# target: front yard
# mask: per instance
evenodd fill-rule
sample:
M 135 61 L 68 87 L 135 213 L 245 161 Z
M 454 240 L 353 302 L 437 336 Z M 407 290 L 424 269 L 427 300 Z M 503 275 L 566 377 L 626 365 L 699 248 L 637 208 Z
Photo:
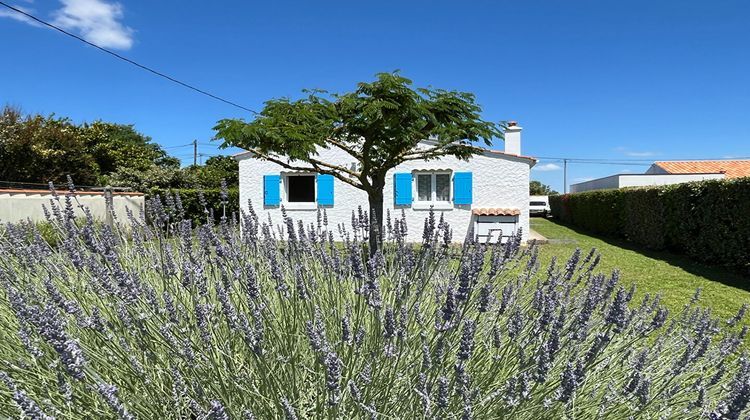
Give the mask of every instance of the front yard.
M 654 294 L 661 291 L 663 302 L 674 312 L 680 309 L 691 298 L 698 287 L 702 288 L 701 303 L 713 310 L 716 315 L 725 318 L 733 316 L 742 304 L 750 301 L 750 279 L 720 268 L 710 267 L 693 262 L 685 257 L 665 252 L 644 250 L 622 241 L 591 236 L 581 231 L 541 218 L 531 218 L 531 228 L 551 240 L 548 244 L 543 245 L 540 254 L 543 264 L 547 264 L 552 257 L 556 255 L 562 264 L 578 246 L 585 252 L 595 246 L 602 255 L 600 269 L 609 272 L 617 267 L 621 272 L 621 277 L 626 284 L 635 283 L 639 297 L 647 293 Z

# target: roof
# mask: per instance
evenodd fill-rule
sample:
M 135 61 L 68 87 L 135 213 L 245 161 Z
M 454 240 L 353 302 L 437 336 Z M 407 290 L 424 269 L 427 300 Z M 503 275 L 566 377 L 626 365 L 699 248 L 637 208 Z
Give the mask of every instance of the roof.
M 50 195 L 53 193 L 48 189 L 0 189 L 0 194 L 17 194 Z M 112 192 L 112 196 L 142 196 L 146 194 L 136 192 Z M 76 191 L 73 195 L 103 195 L 106 193 L 102 191 Z M 60 190 L 57 195 L 64 196 L 69 192 Z
M 734 178 L 750 176 L 750 160 L 706 160 L 704 161 L 658 161 L 653 164 L 671 174 L 692 174 L 715 173 L 724 173 L 727 178 Z
M 516 208 L 475 208 L 471 210 L 473 215 L 488 216 L 513 216 L 520 215 L 520 210 Z
M 497 157 L 506 158 L 513 158 L 527 161 L 532 167 L 536 164 L 537 160 L 536 158 L 529 156 L 507 153 L 503 151 L 481 148 L 485 156 Z M 252 156 L 252 151 L 245 151 L 234 154 L 233 157 L 238 160 Z M 423 142 L 427 143 L 431 142 L 431 140 L 424 140 Z

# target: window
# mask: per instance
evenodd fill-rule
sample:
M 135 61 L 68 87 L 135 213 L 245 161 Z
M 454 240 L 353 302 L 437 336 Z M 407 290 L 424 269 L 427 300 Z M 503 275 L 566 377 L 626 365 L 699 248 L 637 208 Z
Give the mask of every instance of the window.
M 448 172 L 425 172 L 416 174 L 417 202 L 449 202 L 451 198 L 451 174 Z
M 542 201 L 531 201 L 530 204 L 530 206 L 546 206 L 547 204 L 546 202 Z
M 315 203 L 315 176 L 306 174 L 304 175 L 287 175 L 286 179 L 287 189 L 287 202 L 294 203 Z

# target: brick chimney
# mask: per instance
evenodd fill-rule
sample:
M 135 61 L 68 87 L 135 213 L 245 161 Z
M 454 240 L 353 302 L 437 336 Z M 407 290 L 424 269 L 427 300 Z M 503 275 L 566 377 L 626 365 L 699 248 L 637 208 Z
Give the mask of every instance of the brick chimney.
M 521 155 L 521 135 L 522 127 L 518 126 L 516 121 L 508 121 L 505 133 L 505 153 L 516 155 Z

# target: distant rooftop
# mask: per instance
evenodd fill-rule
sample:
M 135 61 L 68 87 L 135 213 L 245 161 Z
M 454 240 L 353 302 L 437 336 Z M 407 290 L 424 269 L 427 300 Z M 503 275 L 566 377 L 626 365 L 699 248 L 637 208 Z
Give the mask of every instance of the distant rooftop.
M 708 160 L 704 161 L 656 161 L 653 165 L 671 174 L 695 174 L 718 173 L 724 173 L 726 178 L 731 178 L 746 177 L 750 176 L 750 160 Z

